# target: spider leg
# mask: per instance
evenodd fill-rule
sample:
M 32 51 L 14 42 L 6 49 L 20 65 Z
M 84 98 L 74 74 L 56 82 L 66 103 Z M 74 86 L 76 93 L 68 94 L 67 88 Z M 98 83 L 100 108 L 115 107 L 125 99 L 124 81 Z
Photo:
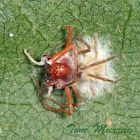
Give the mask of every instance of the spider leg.
M 56 47 L 56 49 L 57 49 L 65 45 L 65 48 L 71 45 L 71 41 L 73 28 L 69 26 L 67 26 L 64 28 L 69 30 L 69 31 L 67 39 L 67 41 L 63 43 Z
M 47 61 L 45 57 L 42 57 L 41 61 L 39 62 L 35 61 L 27 51 L 28 50 L 24 49 L 24 52 L 26 55 L 30 60 L 30 61 L 36 65 L 42 66 L 46 63 L 44 62 Z
M 66 26 L 65 29 L 68 29 L 70 31 L 68 33 L 67 41 L 56 47 L 56 48 L 59 48 L 65 45 L 65 48 L 66 48 L 71 45 L 71 41 L 73 41 L 73 40 L 78 39 L 81 40 L 87 46 L 87 49 L 79 52 L 79 54 L 84 54 L 88 52 L 90 52 L 91 49 L 90 45 L 87 44 L 83 39 L 81 36 L 77 36 L 77 37 L 72 38 L 72 31 L 73 31 L 73 28 L 69 26 Z M 71 38 L 72 38 L 72 39 Z
M 77 45 L 75 43 L 65 48 L 59 52 L 54 55 L 53 55 L 51 59 L 52 63 L 59 59 L 59 58 L 68 52 L 72 50 L 72 49 L 77 47 Z
M 76 95 L 80 102 L 80 103 L 73 104 L 73 106 L 78 106 L 82 104 L 83 102 L 83 100 L 80 94 L 79 93 L 78 89 L 77 89 L 76 85 L 72 85 L 72 87 Z
M 114 82 L 115 83 L 120 81 L 121 79 L 122 81 L 122 78 L 118 80 L 114 81 L 106 78 L 100 77 L 96 75 L 90 74 L 88 72 L 87 76 L 89 76 L 103 81 Z
M 63 108 L 65 108 L 69 107 L 68 104 L 62 104 L 59 102 L 55 100 L 50 97 L 43 97 L 53 102 Z M 78 93 L 75 92 L 76 95 L 80 102 L 81 103 L 76 103 L 72 104 L 73 107 L 81 105 L 83 102 L 83 101 L 78 91 Z M 78 96 L 78 94 L 79 94 L 79 95 Z M 80 96 L 80 97 L 79 98 L 79 96 Z
M 41 98 L 45 98 L 52 101 L 53 102 L 62 107 L 63 107 L 62 104 L 57 101 L 56 101 L 47 95 L 47 97 L 43 97 L 42 94 L 41 89 L 34 75 L 32 75 L 32 78 L 36 84 L 38 88 L 39 94 L 40 97 L 41 95 Z M 50 92 L 49 90 L 48 95 L 50 93 L 51 95 L 52 89 L 50 87 Z M 42 93 L 46 93 L 46 91 L 45 91 Z
M 41 94 L 40 98 L 41 97 L 44 108 L 50 110 L 54 111 L 63 112 L 67 114 L 73 114 L 73 109 L 72 102 L 71 93 L 69 87 L 65 87 L 66 97 L 67 95 L 68 104 L 69 110 L 61 109 L 59 109 L 47 106 L 45 102 L 44 98 Z
M 79 54 L 84 54 L 90 52 L 91 48 L 90 45 L 89 45 L 85 42 L 81 36 L 79 36 L 72 38 L 72 41 L 76 40 L 74 39 L 78 39 L 82 41 L 87 47 L 87 49 L 79 52 Z M 65 42 L 60 45 L 55 48 L 57 49 L 65 45 L 67 43 Z
M 93 96 L 95 96 L 95 92 L 92 85 L 91 80 L 87 80 L 89 84 L 90 88 L 91 91 Z
M 48 87 L 48 92 L 47 97 L 50 97 L 51 95 L 52 90 L 53 92 L 53 86 L 49 86 L 51 87 Z
M 80 67 L 81 70 L 84 70 L 93 66 L 97 65 L 108 62 L 109 60 L 119 57 L 117 56 L 121 56 L 123 54 L 119 54 L 117 55 L 112 57 L 99 61 L 92 64 L 91 64 L 84 66 Z
M 40 98 L 41 96 L 42 103 L 45 109 L 51 110 L 54 111 L 63 112 L 67 114 L 73 114 L 73 110 L 72 101 L 71 92 L 68 86 L 66 87 L 65 88 L 65 92 L 67 97 L 69 110 L 61 109 L 59 109 L 47 106 L 45 102 L 44 98 L 41 92 L 41 89 L 35 77 L 36 76 L 32 76 L 32 77 L 38 88 L 39 94 Z M 61 106 L 62 105 L 58 102 L 49 97 L 45 97 L 49 100 L 50 100 L 55 103 Z
M 67 114 L 73 114 L 73 108 L 72 101 L 71 92 L 68 86 L 66 87 L 65 88 L 65 92 L 67 97 L 68 103 L 69 104 L 65 106 L 70 108 L 69 109 L 69 110 L 62 109 L 58 109 L 51 107 L 50 107 L 45 104 L 44 98 L 41 94 L 40 97 L 41 97 L 44 108 L 47 109 L 54 111 L 63 112 Z M 58 105 L 62 107 L 64 106 L 60 103 L 56 101 L 49 97 L 46 98 L 52 101 Z
M 87 47 L 87 49 L 85 50 L 80 51 L 78 54 L 84 54 L 90 52 L 91 48 L 89 44 L 88 46 L 88 43 L 85 42 L 81 36 L 76 36 L 78 37 L 74 37 L 72 40 L 72 41 L 76 39 L 78 39 L 82 41 L 84 45 L 85 44 Z
M 94 35 L 94 46 L 95 58 L 98 58 L 98 52 L 97 48 L 98 40 L 98 36 L 96 32 Z
M 72 114 L 73 114 L 73 111 L 72 100 L 71 92 L 68 85 L 66 88 L 65 86 L 65 91 L 67 98 L 68 102 L 69 112 L 67 113 Z
M 54 49 L 57 49 L 65 45 L 67 43 L 65 42 L 61 44 Z
M 69 104 L 63 107 L 69 107 L 69 110 L 61 109 L 59 109 L 47 106 L 45 102 L 44 98 L 41 94 L 40 97 L 41 97 L 44 108 L 47 109 L 54 111 L 63 112 L 67 114 L 73 114 L 73 108 L 72 101 L 71 92 L 68 86 L 66 87 L 65 88 L 65 92 L 67 97 L 68 103 Z M 56 101 L 49 97 L 46 98 L 49 100 L 50 100 L 60 106 L 62 107 L 64 106 L 60 103 Z
M 76 95 L 80 102 L 81 103 L 77 103 L 71 105 L 74 107 L 75 106 L 78 106 L 82 104 L 83 102 L 83 100 L 77 89 L 78 88 L 74 85 L 70 86 L 72 87 Z M 55 102 L 56 104 L 63 108 L 69 107 L 69 105 L 63 105 L 60 103 L 56 101 Z
M 67 39 L 66 43 L 65 48 L 71 45 L 71 41 L 73 28 L 69 26 L 67 26 L 64 28 L 69 30 Z

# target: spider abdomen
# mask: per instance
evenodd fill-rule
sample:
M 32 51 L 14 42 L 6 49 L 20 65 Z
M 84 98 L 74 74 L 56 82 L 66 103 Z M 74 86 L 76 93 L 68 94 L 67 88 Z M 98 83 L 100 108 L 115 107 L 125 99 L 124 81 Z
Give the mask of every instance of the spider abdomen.
M 51 73 L 53 78 L 56 79 L 64 79 L 62 80 L 68 79 L 66 78 L 70 75 L 71 71 L 71 68 L 69 67 L 70 66 L 64 63 L 55 63 L 51 65 Z

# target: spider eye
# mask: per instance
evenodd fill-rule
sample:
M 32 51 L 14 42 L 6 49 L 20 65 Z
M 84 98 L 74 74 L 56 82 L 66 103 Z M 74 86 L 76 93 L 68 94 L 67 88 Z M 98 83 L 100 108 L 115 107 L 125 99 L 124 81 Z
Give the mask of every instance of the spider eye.
M 48 75 L 49 76 L 47 76 L 42 79 L 42 86 L 45 87 L 52 86 L 56 84 L 57 82 L 55 79 Z
M 42 81 L 42 82 L 51 83 L 49 82 L 54 82 L 56 80 L 52 78 L 53 77 L 47 76 L 43 78 Z

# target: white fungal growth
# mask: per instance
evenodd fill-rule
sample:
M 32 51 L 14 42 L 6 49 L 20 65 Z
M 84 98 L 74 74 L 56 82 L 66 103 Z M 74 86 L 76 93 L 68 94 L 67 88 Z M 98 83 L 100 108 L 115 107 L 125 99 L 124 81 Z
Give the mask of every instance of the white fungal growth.
M 111 93 L 113 89 L 113 85 L 116 83 L 105 81 L 88 76 L 88 73 L 101 77 L 106 78 L 111 80 L 115 80 L 115 77 L 118 76 L 113 69 L 112 60 L 95 66 L 93 66 L 82 71 L 81 78 L 76 84 L 79 91 L 79 92 L 84 94 L 89 98 L 93 96 L 98 96 L 104 94 L 105 92 L 109 92 Z M 97 41 L 96 50 L 95 47 L 95 40 L 89 36 L 85 36 L 84 39 L 84 41 L 88 43 L 91 47 L 91 51 L 83 55 L 79 55 L 79 65 L 82 66 L 87 66 L 94 63 L 111 57 L 111 55 L 110 42 L 108 42 L 100 38 L 99 41 L 96 33 Z M 77 41 L 78 47 L 79 45 L 79 50 L 84 50 L 87 48 L 81 41 Z M 80 72 L 80 69 L 79 70 Z

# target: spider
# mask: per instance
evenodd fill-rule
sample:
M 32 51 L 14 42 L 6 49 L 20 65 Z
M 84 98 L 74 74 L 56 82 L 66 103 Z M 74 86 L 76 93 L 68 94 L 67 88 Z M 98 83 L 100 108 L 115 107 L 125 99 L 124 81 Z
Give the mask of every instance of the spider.
M 104 63 L 118 56 L 115 56 L 95 63 L 87 66 L 81 66 L 80 60 L 79 62 L 78 60 L 79 56 L 83 55 L 89 52 L 90 52 L 91 48 L 83 39 L 82 37 L 78 36 L 72 39 L 72 34 L 73 28 L 69 26 L 64 27 L 68 30 L 68 34 L 67 41 L 56 48 L 61 47 L 65 45 L 65 48 L 59 52 L 52 56 L 47 55 L 43 55 L 40 62 L 35 61 L 25 49 L 24 52 L 26 55 L 35 65 L 44 66 L 46 70 L 46 73 L 41 85 L 43 87 L 48 89 L 47 99 L 50 100 L 60 106 L 62 108 L 54 108 L 47 105 L 46 105 L 45 101 L 45 97 L 43 97 L 41 90 L 41 88 L 38 83 L 34 75 L 32 77 L 38 87 L 39 93 L 40 98 L 41 96 L 42 103 L 45 109 L 48 109 L 54 111 L 63 112 L 67 114 L 73 114 L 73 107 L 81 105 L 83 102 L 83 100 L 80 95 L 77 88 L 76 84 L 77 80 L 81 78 L 81 75 L 85 69 L 89 69 L 88 68 L 99 64 Z M 51 93 L 54 89 L 55 86 L 55 90 L 62 89 L 64 88 L 65 90 L 66 95 L 68 103 L 67 105 L 63 105 L 60 103 L 54 100 L 50 97 Z M 71 44 L 74 39 L 78 39 L 80 40 L 84 43 L 87 48 L 84 50 L 80 50 L 78 53 L 78 47 L 76 43 Z M 72 98 L 70 88 L 71 86 L 76 95 L 79 101 L 79 103 L 72 104 Z M 103 80 L 106 81 L 115 82 L 117 81 L 113 81 L 103 78 L 89 74 L 88 76 Z M 63 109 L 67 107 L 70 109 Z M 95 45 L 96 47 L 96 42 Z M 96 53 L 96 48 L 95 51 Z

